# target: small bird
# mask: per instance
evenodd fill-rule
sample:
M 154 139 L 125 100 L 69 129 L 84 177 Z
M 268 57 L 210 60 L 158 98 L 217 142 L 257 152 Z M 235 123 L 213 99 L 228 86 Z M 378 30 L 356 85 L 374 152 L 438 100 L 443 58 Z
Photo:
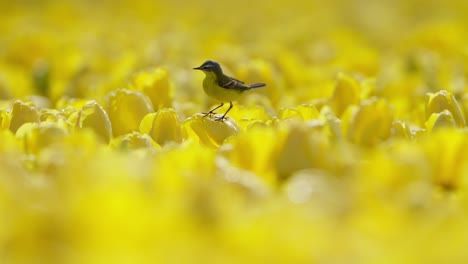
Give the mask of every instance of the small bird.
M 248 85 L 241 81 L 223 74 L 220 64 L 215 61 L 211 60 L 207 60 L 200 66 L 192 69 L 196 70 L 200 70 L 204 72 L 206 76 L 203 82 L 203 88 L 206 94 L 211 97 L 222 102 L 220 105 L 210 110 L 209 112 L 205 113 L 204 112 L 205 116 L 215 114 L 215 110 L 223 106 L 225 102 L 230 101 L 230 106 L 226 112 L 222 116 L 215 119 L 217 121 L 222 121 L 233 106 L 232 101 L 237 100 L 241 95 L 244 92 L 251 89 L 267 86 L 263 83 L 256 83 Z

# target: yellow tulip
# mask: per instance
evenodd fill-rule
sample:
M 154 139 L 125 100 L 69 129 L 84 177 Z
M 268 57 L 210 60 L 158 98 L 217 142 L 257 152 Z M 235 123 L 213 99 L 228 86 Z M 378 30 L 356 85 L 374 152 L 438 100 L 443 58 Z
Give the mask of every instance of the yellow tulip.
M 66 116 L 60 111 L 53 109 L 43 109 L 39 111 L 39 118 L 40 122 L 55 122 L 64 121 L 66 120 Z
M 442 90 L 436 93 L 428 93 L 428 101 L 426 107 L 426 117 L 428 120 L 430 116 L 435 113 L 439 113 L 445 110 L 450 111 L 458 127 L 465 127 L 466 125 L 465 118 L 461 107 L 456 99 L 452 93 Z
M 343 129 L 346 136 L 351 142 L 367 146 L 372 146 L 390 137 L 393 120 L 393 111 L 386 101 L 382 99 L 375 99 L 362 101 L 358 107 L 351 108 L 344 114 L 343 123 Z
M 330 145 L 330 141 L 324 132 L 323 134 L 323 125 L 316 127 L 308 127 L 302 124 L 292 123 L 281 132 L 281 134 L 276 135 L 278 144 L 278 159 L 275 163 L 278 176 L 282 178 L 288 177 L 293 173 L 302 169 L 315 168 L 327 168 L 330 163 L 329 155 Z
M 203 187 L 211 188 L 209 183 L 216 178 L 216 173 L 215 152 L 201 145 L 185 142 L 176 148 L 174 147 L 163 149 L 160 155 L 155 155 L 151 164 L 152 182 L 156 191 L 154 195 L 157 197 L 158 203 L 162 203 L 163 207 L 179 212 L 182 208 L 176 208 L 172 205 L 187 202 L 197 203 L 197 201 L 190 200 L 196 197 L 191 195 L 197 195 L 199 191 L 203 192 Z M 194 213 L 205 213 L 202 211 Z M 204 206 L 198 204 L 196 206 Z
M 82 107 L 80 111 L 76 113 L 76 117 L 71 119 L 75 119 L 75 128 L 81 129 L 84 128 L 91 128 L 104 142 L 108 143 L 112 137 L 112 126 L 108 116 L 104 109 L 95 101 L 90 101 Z
M 467 152 L 468 142 L 466 132 L 462 131 L 457 131 L 453 129 L 445 128 L 447 129 L 439 129 L 433 132 L 430 137 L 422 138 L 422 146 L 428 158 L 428 163 L 432 168 L 432 178 L 435 183 L 448 190 L 451 190 L 462 187 L 461 184 L 467 184 L 465 177 L 468 164 L 465 159 Z
M 60 143 L 64 139 L 68 132 L 65 128 L 58 125 L 54 123 L 45 122 L 41 123 L 27 123 L 21 126 L 18 130 L 16 134 L 17 139 L 22 143 L 22 146 L 25 152 L 29 154 L 38 155 L 43 149 L 53 145 L 55 143 Z
M 229 117 L 234 120 L 235 120 L 242 130 L 246 128 L 253 123 L 258 122 L 264 122 L 268 121 L 271 117 L 267 112 L 264 107 L 258 106 L 250 106 L 236 105 L 229 113 Z M 228 109 L 223 107 L 216 112 L 222 113 Z
M 39 122 L 39 114 L 36 108 L 20 101 L 15 101 L 13 105 L 13 108 L 11 112 L 10 124 L 9 129 L 15 134 L 19 127 L 26 123 L 33 122 Z
M 135 75 L 130 83 L 130 87 L 131 89 L 143 92 L 150 99 L 155 110 L 171 107 L 173 98 L 173 86 L 169 78 L 169 74 L 167 70 L 162 68 L 154 68 L 156 69 L 141 72 Z
M 276 183 L 277 179 L 277 174 L 273 165 L 275 163 L 278 153 L 278 135 L 272 128 L 266 127 L 259 127 L 250 129 L 246 132 L 241 133 L 234 137 L 232 137 L 226 141 L 221 150 L 223 155 L 229 162 L 229 163 L 238 168 L 249 171 L 262 178 L 266 182 L 270 184 Z
M 161 109 L 155 113 L 147 114 L 143 119 L 140 125 L 140 132 L 144 134 L 148 134 L 154 141 L 161 145 L 171 142 L 175 142 L 180 143 L 182 140 L 182 134 L 181 127 L 177 113 L 172 109 Z
M 111 141 L 110 146 L 117 149 L 126 150 L 155 147 L 156 148 L 160 148 L 160 146 L 149 136 L 145 134 L 141 134 L 138 132 L 132 132 L 132 133 L 120 136 L 115 138 Z
M 337 117 L 339 117 L 343 114 L 347 107 L 351 105 L 355 105 L 359 104 L 360 98 L 360 86 L 358 82 L 351 77 L 341 73 L 338 76 L 338 77 L 332 97 L 330 99 L 330 103 Z
M 198 114 L 191 117 L 184 121 L 182 125 L 183 137 L 190 140 L 194 140 L 202 144 L 212 148 L 217 148 L 223 144 L 226 139 L 239 133 L 240 129 L 233 119 L 228 118 L 222 122 L 215 121 L 208 117 L 206 117 L 202 114 Z
M 119 89 L 109 94 L 107 100 L 106 111 L 111 122 L 113 135 L 116 136 L 129 133 L 134 131 L 138 131 L 140 123 L 144 116 L 154 111 L 149 99 L 143 93 L 136 91 L 131 91 L 123 89 Z

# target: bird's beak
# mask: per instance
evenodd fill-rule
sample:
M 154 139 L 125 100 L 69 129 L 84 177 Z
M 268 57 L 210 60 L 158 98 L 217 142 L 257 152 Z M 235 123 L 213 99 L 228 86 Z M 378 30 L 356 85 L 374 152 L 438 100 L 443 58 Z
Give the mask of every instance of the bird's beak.
M 192 68 L 195 70 L 201 70 L 201 66 L 199 67 Z

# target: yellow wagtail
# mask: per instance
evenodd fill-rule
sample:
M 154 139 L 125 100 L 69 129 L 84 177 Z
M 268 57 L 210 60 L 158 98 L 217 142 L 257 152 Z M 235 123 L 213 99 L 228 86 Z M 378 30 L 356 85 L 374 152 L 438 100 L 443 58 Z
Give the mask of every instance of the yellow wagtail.
M 263 83 L 256 83 L 248 85 L 241 81 L 223 74 L 220 64 L 212 60 L 208 60 L 200 66 L 193 69 L 200 70 L 204 72 L 206 76 L 203 82 L 203 88 L 206 94 L 211 97 L 222 102 L 220 105 L 210 110 L 209 112 L 205 113 L 204 112 L 205 116 L 215 114 L 215 110 L 223 106 L 225 102 L 230 101 L 230 106 L 226 112 L 222 116 L 214 119 L 218 121 L 222 121 L 233 106 L 232 101 L 236 100 L 240 97 L 242 93 L 248 90 L 256 88 L 264 87 L 266 85 Z

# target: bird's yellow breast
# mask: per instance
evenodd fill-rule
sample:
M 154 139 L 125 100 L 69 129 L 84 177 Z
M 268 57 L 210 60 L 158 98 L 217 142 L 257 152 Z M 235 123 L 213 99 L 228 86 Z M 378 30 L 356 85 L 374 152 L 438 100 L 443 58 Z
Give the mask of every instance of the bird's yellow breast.
M 203 82 L 203 88 L 206 94 L 212 98 L 222 102 L 234 101 L 236 100 L 241 96 L 242 92 L 239 90 L 231 89 L 227 89 L 222 87 L 217 84 L 215 74 L 211 72 L 206 72 L 206 76 Z

